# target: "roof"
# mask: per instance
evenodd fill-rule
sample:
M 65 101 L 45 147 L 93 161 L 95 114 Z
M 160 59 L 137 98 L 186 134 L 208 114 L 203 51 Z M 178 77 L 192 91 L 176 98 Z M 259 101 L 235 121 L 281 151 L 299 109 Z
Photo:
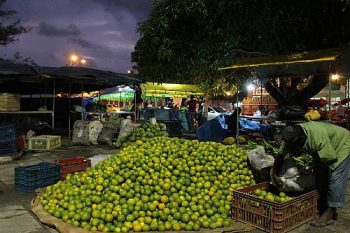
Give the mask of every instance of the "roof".
M 310 51 L 287 55 L 256 57 L 244 59 L 230 66 L 217 69 L 220 70 L 249 69 L 250 69 L 266 76 L 282 75 L 327 74 L 339 70 L 344 70 L 349 71 L 349 68 L 344 69 L 344 66 L 350 66 L 347 62 L 340 62 L 349 60 L 350 48 L 333 48 L 329 49 Z M 342 63 L 341 67 L 338 63 Z
M 56 92 L 65 92 L 78 93 L 82 91 L 92 91 L 125 84 L 128 85 L 132 85 L 143 82 L 140 78 L 124 74 L 100 70 L 81 67 L 33 67 L 28 65 L 0 62 L 0 82 L 1 84 L 0 91 L 3 91 L 19 93 L 43 93 L 43 90 L 52 94 L 53 80 L 56 80 Z
M 115 73 L 110 71 L 106 71 L 100 70 L 81 67 L 72 67 L 67 66 L 67 67 L 40 67 L 40 73 L 49 76 L 59 78 L 64 78 L 67 82 L 85 84 L 93 84 L 99 86 L 114 86 L 128 84 L 134 84 L 143 82 L 141 79 L 135 77 L 120 73 Z
M 18 64 L 6 62 L 0 62 L 0 76 L 16 75 L 27 76 L 32 76 L 39 75 L 39 73 L 36 67 L 24 64 Z
M 301 63 L 311 63 L 316 62 L 333 61 L 340 55 L 341 51 L 338 47 L 337 49 L 332 49 L 313 51 L 306 52 L 287 55 L 270 56 L 262 57 L 254 57 L 245 59 L 240 62 L 227 67 L 219 68 L 219 70 L 235 69 L 240 68 L 244 68 L 257 67 L 275 65 L 285 65 Z

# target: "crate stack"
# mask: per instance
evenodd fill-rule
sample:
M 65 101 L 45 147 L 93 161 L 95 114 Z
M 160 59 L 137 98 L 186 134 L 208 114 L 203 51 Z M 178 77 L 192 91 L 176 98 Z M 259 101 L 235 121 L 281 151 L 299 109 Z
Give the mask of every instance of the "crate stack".
M 91 167 L 91 160 L 83 157 L 76 157 L 72 158 L 68 158 L 64 159 L 56 160 L 54 162 L 60 165 L 60 176 L 61 180 L 64 180 L 69 173 L 71 173 L 83 171 L 90 167 Z
M 2 125 L 4 126 L 0 126 L 0 156 L 6 156 L 13 155 L 17 153 L 17 131 L 15 126 L 11 125 Z
M 37 164 L 28 166 L 21 166 L 15 168 L 15 184 L 16 190 L 26 192 L 34 192 L 35 189 L 48 186 L 57 183 L 60 179 L 60 165 L 55 163 L 46 162 L 42 162 Z

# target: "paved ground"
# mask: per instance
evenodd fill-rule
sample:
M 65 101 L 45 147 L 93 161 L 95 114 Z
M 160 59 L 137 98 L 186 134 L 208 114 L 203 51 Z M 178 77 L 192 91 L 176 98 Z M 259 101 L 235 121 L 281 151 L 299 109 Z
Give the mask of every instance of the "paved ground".
M 0 162 L 0 188 L 3 192 L 0 196 L 0 233 L 34 233 L 57 232 L 56 230 L 48 227 L 40 223 L 30 210 L 30 203 L 35 194 L 16 191 L 14 187 L 14 167 L 18 166 L 35 164 L 42 161 L 49 161 L 60 158 L 80 156 L 89 157 L 97 155 L 106 155 L 117 152 L 106 146 L 69 146 L 67 143 L 60 149 L 48 152 L 36 153 L 29 153 L 21 160 L 8 162 L 1 164 Z M 323 229 L 315 229 L 311 228 L 306 224 L 299 228 L 295 229 L 292 233 L 345 233 L 350 232 L 350 184 L 349 182 L 348 187 L 346 207 L 339 212 L 339 219 L 335 225 L 327 227 Z M 252 233 L 259 233 L 259 230 L 253 230 Z

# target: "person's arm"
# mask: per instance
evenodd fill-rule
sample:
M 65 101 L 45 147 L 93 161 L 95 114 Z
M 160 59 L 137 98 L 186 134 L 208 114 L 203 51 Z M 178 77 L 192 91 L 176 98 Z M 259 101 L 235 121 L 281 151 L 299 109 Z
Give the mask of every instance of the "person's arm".
M 320 159 L 320 161 L 328 165 L 330 165 L 336 162 L 337 160 L 336 156 L 336 152 L 328 139 L 325 139 L 324 141 L 317 146 L 317 148 L 311 148 L 316 150 Z

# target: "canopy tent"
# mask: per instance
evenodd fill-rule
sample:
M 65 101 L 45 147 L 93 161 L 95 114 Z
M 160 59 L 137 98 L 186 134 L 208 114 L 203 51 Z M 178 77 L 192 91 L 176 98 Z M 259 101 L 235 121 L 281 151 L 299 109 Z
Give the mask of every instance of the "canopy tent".
M 134 85 L 142 82 L 142 80 L 134 76 L 106 71 L 81 67 L 44 67 L 32 66 L 21 64 L 17 64 L 5 62 L 0 62 L 0 92 L 18 93 L 22 95 L 29 95 L 31 99 L 34 94 L 39 94 L 40 98 L 44 94 L 52 99 L 52 111 L 45 111 L 49 114 L 52 114 L 52 125 L 54 128 L 54 123 L 55 101 L 56 93 L 77 93 L 90 92 L 95 90 L 99 90 L 124 84 L 129 85 Z M 26 114 L 38 114 L 38 111 L 25 111 Z M 21 112 L 14 112 L 10 114 L 23 113 L 23 111 Z M 69 110 L 70 108 L 70 100 L 69 102 Z M 53 93 L 48 95 L 47 93 Z
M 342 69 L 346 71 L 345 67 L 346 61 L 349 57 L 350 49 L 333 48 L 331 49 L 312 51 L 288 55 L 269 56 L 261 57 L 254 57 L 245 59 L 230 66 L 219 68 L 221 70 L 248 69 L 259 74 L 261 76 L 273 77 L 280 76 L 312 75 L 315 74 L 328 74 L 331 72 L 336 72 Z
M 170 98 L 186 98 L 191 95 L 198 96 L 204 96 L 204 91 L 196 85 L 180 84 L 171 84 L 163 83 L 165 84 L 151 83 L 144 83 L 140 85 L 142 90 L 142 98 L 145 100 L 157 101 L 160 99 L 169 97 Z M 119 86 L 105 89 L 100 92 L 100 96 L 94 96 L 94 103 L 100 100 L 117 101 L 130 101 L 134 99 L 134 95 L 135 91 L 128 86 L 122 85 L 124 86 Z
M 119 85 L 132 85 L 143 82 L 142 80 L 133 76 L 125 75 L 127 74 L 115 73 L 110 71 L 106 71 L 94 69 L 79 67 L 59 67 L 61 68 L 53 67 L 42 67 L 41 72 L 42 74 L 62 80 L 62 83 L 70 85 L 71 89 L 71 92 L 81 91 L 85 91 L 89 92 L 91 91 L 104 89 L 108 87 L 113 87 Z
M 93 99 L 94 102 L 101 101 L 99 100 L 118 101 L 131 101 L 134 99 L 134 95 L 135 91 L 131 88 L 128 86 L 116 86 L 118 87 L 109 88 L 101 91 L 99 96 L 95 96 Z
M 330 74 L 339 74 L 347 78 L 350 73 L 350 47 L 343 48 L 336 48 L 305 52 L 289 55 L 257 57 L 244 59 L 230 66 L 219 68 L 220 71 L 231 70 L 249 70 L 252 74 L 257 75 L 268 91 L 276 100 L 280 106 L 290 106 L 297 103 L 301 104 L 308 99 L 311 98 L 324 88 L 328 83 L 329 87 L 328 102 L 331 103 L 331 81 Z M 314 77 L 308 85 L 304 89 L 296 91 L 291 95 L 281 90 L 278 90 L 272 78 L 295 77 L 310 77 L 310 76 Z M 296 83 L 293 83 L 293 88 Z
M 43 90 L 52 93 L 54 87 L 56 92 L 75 93 L 81 93 L 82 91 L 91 92 L 89 91 L 99 90 L 120 85 L 134 85 L 143 81 L 135 76 L 131 76 L 124 74 L 100 70 L 81 67 L 33 67 L 28 65 L 8 63 L 9 62 L 0 62 L 0 69 L 0 92 L 26 93 L 42 93 Z M 56 85 L 52 85 L 54 81 Z
M 197 85 L 183 84 L 173 84 L 165 83 L 161 84 L 157 83 L 152 83 L 146 82 L 148 83 L 141 84 L 141 86 L 142 92 L 144 97 L 149 98 L 162 98 L 166 97 L 179 98 L 186 98 L 190 96 L 191 95 L 198 96 L 202 96 L 205 94 L 203 90 L 199 87 Z

